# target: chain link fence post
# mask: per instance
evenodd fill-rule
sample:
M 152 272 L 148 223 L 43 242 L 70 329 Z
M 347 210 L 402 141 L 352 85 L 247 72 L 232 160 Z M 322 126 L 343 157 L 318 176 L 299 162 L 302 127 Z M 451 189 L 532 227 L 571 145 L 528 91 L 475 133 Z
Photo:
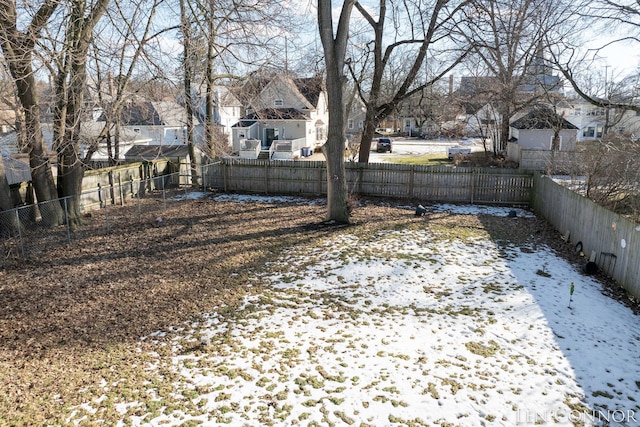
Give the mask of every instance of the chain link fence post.
M 20 249 L 22 258 L 25 258 L 24 247 L 23 241 L 22 238 L 22 232 L 21 228 L 22 228 L 19 216 L 19 209 L 15 209 L 16 216 L 16 220 L 18 235 L 18 237 L 20 245 Z
M 105 218 L 107 233 L 110 233 L 110 226 L 108 212 L 108 203 L 105 202 L 104 205 Z M 98 189 L 100 195 L 102 190 L 99 185 L 99 191 Z
M 165 211 L 167 210 L 166 199 L 165 182 L 165 178 L 166 180 L 167 176 L 160 176 L 160 180 L 162 188 L 163 207 L 163 211 Z
M 64 206 L 66 223 L 67 239 L 69 244 L 71 244 L 70 222 L 69 219 L 68 202 L 68 198 L 64 198 Z
M 200 174 L 202 182 L 202 189 L 203 193 L 206 192 L 206 187 L 205 170 L 205 166 L 207 165 L 201 165 L 201 169 Z
M 140 189 L 143 184 L 142 178 L 139 182 L 137 194 L 137 204 L 139 220 L 140 224 L 142 222 L 141 205 L 141 200 Z

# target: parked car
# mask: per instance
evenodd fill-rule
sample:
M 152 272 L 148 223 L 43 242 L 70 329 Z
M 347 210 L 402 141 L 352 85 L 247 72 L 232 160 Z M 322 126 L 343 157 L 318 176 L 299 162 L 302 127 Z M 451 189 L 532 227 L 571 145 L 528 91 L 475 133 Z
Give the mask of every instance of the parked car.
M 379 138 L 376 143 L 376 151 L 379 152 L 384 152 L 389 151 L 387 152 L 392 153 L 392 143 L 391 139 L 387 138 Z

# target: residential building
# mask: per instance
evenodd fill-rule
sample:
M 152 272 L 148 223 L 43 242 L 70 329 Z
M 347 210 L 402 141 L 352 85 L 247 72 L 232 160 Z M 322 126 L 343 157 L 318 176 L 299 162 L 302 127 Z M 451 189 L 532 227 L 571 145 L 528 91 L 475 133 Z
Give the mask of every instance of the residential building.
M 510 123 L 510 129 L 511 137 L 507 145 L 507 157 L 514 162 L 521 163 L 523 150 L 536 150 L 541 152 L 571 152 L 576 150 L 578 128 L 560 115 L 547 106 L 538 106 Z
M 621 134 L 625 134 L 636 137 L 640 137 L 640 113 L 630 110 L 598 107 L 581 98 L 576 98 L 570 100 L 565 108 L 561 109 L 565 118 L 573 124 L 579 129 L 578 136 L 578 141 L 596 140 L 602 138 L 605 132 Z
M 324 144 L 327 135 L 328 115 L 325 92 L 322 77 L 302 78 L 293 78 L 280 74 L 266 80 L 252 81 L 245 85 L 243 95 L 246 100 L 247 114 L 232 126 L 232 149 L 242 157 L 255 158 L 263 152 L 262 156 L 271 159 L 291 159 L 300 156 L 303 148 L 313 149 Z

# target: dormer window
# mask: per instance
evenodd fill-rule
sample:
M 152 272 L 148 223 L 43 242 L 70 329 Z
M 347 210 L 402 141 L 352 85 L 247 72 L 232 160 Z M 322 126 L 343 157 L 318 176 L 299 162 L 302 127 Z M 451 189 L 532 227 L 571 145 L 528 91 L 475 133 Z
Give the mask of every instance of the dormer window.
M 284 103 L 283 99 L 275 99 L 274 102 L 274 107 L 283 107 Z

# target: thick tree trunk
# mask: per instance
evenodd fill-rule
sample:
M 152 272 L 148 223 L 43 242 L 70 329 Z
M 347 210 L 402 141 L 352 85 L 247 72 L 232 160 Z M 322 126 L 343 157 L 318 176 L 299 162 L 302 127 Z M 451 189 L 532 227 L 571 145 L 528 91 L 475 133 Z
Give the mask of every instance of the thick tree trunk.
M 42 204 L 41 214 L 45 225 L 54 226 L 64 223 L 64 213 L 60 205 L 52 201 L 57 198 L 57 194 L 50 163 L 44 147 L 40 115 L 32 59 L 36 35 L 56 8 L 57 4 L 52 2 L 43 3 L 29 26 L 31 32 L 25 33 L 18 32 L 16 28 L 17 15 L 15 2 L 1 2 L 0 7 L 4 8 L 0 18 L 0 42 L 6 63 L 16 86 L 17 96 L 22 108 L 23 115 L 19 122 L 25 127 L 19 130 L 24 137 L 22 148 L 29 154 L 32 181 L 38 202 Z
M 349 30 L 349 24 L 350 16 L 355 0 L 344 0 L 335 37 L 333 29 L 332 6 L 330 0 L 318 0 L 318 22 L 320 35 L 325 55 L 327 99 L 329 118 L 327 143 L 322 148 L 327 161 L 327 202 L 328 206 L 327 219 L 342 223 L 349 223 L 348 192 L 344 160 L 346 135 L 345 122 L 345 109 L 343 91 L 345 79 L 344 72 L 344 61 Z
M 327 93 L 329 112 L 328 138 L 323 148 L 323 152 L 326 158 L 327 168 L 327 200 L 328 206 L 327 219 L 342 223 L 349 223 L 348 191 L 344 159 L 345 153 L 345 147 L 344 142 L 346 137 L 342 96 L 343 92 L 341 82 L 333 84 L 332 79 L 340 79 L 340 75 L 328 71 L 327 82 L 328 89 Z
M 57 148 L 59 165 L 58 174 L 58 187 L 61 197 L 70 196 L 68 200 L 69 219 L 72 224 L 78 224 L 82 222 L 80 207 L 80 197 L 85 166 L 83 161 L 80 157 L 80 124 L 82 120 L 84 95 L 86 79 L 86 63 L 94 26 L 106 10 L 109 0 L 99 0 L 92 8 L 88 17 L 86 0 L 72 0 L 71 24 L 66 33 L 67 47 L 65 54 L 65 62 L 69 67 L 60 70 L 58 82 L 69 81 L 65 91 L 58 89 L 58 116 L 59 124 L 65 129 L 57 135 L 59 144 Z
M 502 105 L 499 109 L 500 113 L 500 123 L 498 135 L 499 136 L 498 140 L 494 145 L 494 155 L 500 155 L 506 152 L 506 150 L 510 132 L 510 120 L 512 113 L 512 111 L 508 104 L 508 101 L 503 101 Z
M 44 141 L 40 119 L 40 110 L 35 90 L 36 86 L 29 58 L 26 52 L 23 52 L 19 61 L 16 57 L 10 67 L 18 89 L 18 96 L 24 111 L 24 121 L 32 180 L 37 200 L 40 205 L 41 215 L 44 223 L 49 226 L 55 226 L 64 224 L 65 216 L 61 205 L 52 201 L 58 197 L 49 159 L 44 146 Z
M 82 191 L 82 182 L 84 175 L 84 164 L 80 156 L 79 137 L 80 123 L 82 111 L 84 84 L 84 64 L 76 64 L 72 68 L 71 79 L 68 89 L 67 101 L 64 105 L 64 115 L 63 134 L 58 136 L 60 143 L 56 148 L 58 155 L 58 190 L 60 197 L 68 198 L 67 203 L 70 224 L 82 224 L 82 217 L 80 207 L 80 195 Z

